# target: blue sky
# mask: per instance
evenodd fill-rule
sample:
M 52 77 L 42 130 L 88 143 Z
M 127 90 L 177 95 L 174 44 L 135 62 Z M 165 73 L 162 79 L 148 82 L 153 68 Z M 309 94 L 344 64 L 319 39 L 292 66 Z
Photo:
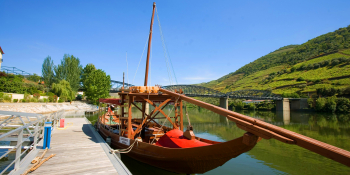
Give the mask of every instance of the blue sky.
M 246 64 L 283 46 L 291 44 L 301 44 L 315 37 L 335 30 L 350 25 L 350 1 L 205 1 L 201 0 L 181 1 L 164 1 L 157 1 L 157 7 L 164 37 L 176 75 L 179 84 L 191 84 L 211 81 L 236 70 Z M 57 66 L 65 54 L 71 54 L 79 58 L 83 66 L 92 62 L 97 68 L 102 69 L 115 80 L 122 80 L 122 73 L 128 71 L 129 84 L 143 85 L 145 68 L 146 50 L 144 54 L 134 81 L 134 76 L 148 36 L 153 1 L 144 0 L 140 1 L 47 1 L 16 1 L 0 0 L 0 45 L 5 52 L 3 66 L 13 66 L 31 73 L 41 74 L 41 68 L 44 58 L 50 55 Z M 157 18 L 155 18 L 152 46 L 151 73 L 149 79 L 149 85 L 159 84 L 164 85 L 170 84 L 160 36 Z M 126 66 L 126 51 L 128 55 L 128 70 Z

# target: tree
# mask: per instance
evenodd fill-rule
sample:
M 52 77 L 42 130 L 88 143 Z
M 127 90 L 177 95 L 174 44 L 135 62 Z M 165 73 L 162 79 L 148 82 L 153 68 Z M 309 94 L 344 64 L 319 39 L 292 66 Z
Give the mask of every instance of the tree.
M 52 86 L 52 92 L 62 99 L 64 101 L 69 100 L 67 101 L 71 101 L 73 100 L 75 96 L 75 92 L 72 89 L 68 81 L 64 80 L 62 80 L 58 83 L 53 83 Z
M 83 69 L 81 78 L 81 82 L 83 85 L 83 89 L 84 89 L 88 88 L 85 86 L 87 81 L 87 79 L 90 75 L 92 72 L 96 70 L 95 66 L 92 64 L 87 64 L 84 69 Z
M 49 56 L 47 57 L 46 57 L 43 63 L 42 68 L 42 75 L 44 83 L 49 86 L 53 83 L 54 79 L 54 65 L 53 61 L 52 61 L 50 56 Z
M 93 71 L 92 71 L 86 79 L 84 86 L 85 88 L 85 96 L 86 94 L 88 100 L 92 101 L 94 104 L 98 104 L 97 100 L 100 98 L 105 98 L 109 97 L 109 93 L 111 86 L 110 76 L 100 69 L 97 70 Z
M 27 79 L 34 82 L 38 83 L 41 78 L 40 76 L 34 73 L 34 74 L 29 76 Z
M 72 55 L 65 54 L 62 60 L 61 59 L 61 64 L 56 66 L 55 68 L 56 78 L 56 82 L 60 81 L 61 80 L 66 80 L 70 85 L 73 91 L 77 91 L 80 87 L 80 79 L 82 71 L 82 67 L 80 64 L 80 60 Z

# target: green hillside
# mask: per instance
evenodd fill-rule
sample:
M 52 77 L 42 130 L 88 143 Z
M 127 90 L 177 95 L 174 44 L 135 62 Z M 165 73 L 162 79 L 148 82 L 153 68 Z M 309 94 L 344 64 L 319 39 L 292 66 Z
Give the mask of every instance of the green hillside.
M 250 89 L 271 90 L 277 94 L 297 92 L 298 91 L 303 93 L 314 92 L 317 88 L 328 87 L 333 87 L 342 88 L 350 85 L 350 24 L 348 27 L 339 29 L 333 32 L 328 33 L 312 39 L 301 45 L 290 45 L 282 47 L 242 67 L 236 71 L 220 78 L 206 83 L 199 84 L 199 85 L 215 89 L 223 92 L 246 89 Z

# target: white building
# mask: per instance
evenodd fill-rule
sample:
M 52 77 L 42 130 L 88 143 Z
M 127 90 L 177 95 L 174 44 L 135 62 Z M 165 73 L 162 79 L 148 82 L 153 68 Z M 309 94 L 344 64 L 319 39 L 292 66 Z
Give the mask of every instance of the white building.
M 0 71 L 1 69 L 1 65 L 3 61 L 2 56 L 4 53 L 0 45 Z

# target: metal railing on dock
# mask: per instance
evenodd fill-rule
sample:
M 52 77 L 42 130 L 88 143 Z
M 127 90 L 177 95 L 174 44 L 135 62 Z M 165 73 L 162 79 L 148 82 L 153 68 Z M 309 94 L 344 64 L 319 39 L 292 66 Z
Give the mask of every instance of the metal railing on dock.
M 15 112 L 9 111 L 0 111 L 0 131 L 9 131 L 0 135 L 0 141 L 6 140 L 6 138 L 17 136 L 16 142 L 17 142 L 16 146 L 10 147 L 6 146 L 2 147 L 6 149 L 11 148 L 7 152 L 0 157 L 0 159 L 9 155 L 12 151 L 16 151 L 15 158 L 9 165 L 2 170 L 0 174 L 2 174 L 5 172 L 14 164 L 14 169 L 10 172 L 15 172 L 19 169 L 21 161 L 21 157 L 27 153 L 27 155 L 36 150 L 36 147 L 38 143 L 39 139 L 43 137 L 44 123 L 47 122 L 52 122 L 54 127 L 57 126 L 57 122 L 59 118 L 61 118 L 64 112 L 65 111 L 61 110 L 60 111 L 44 116 L 45 115 L 30 113 Z M 33 140 L 33 143 L 30 145 L 25 147 L 21 146 L 27 141 L 30 141 Z M 21 148 L 25 148 L 24 152 Z

